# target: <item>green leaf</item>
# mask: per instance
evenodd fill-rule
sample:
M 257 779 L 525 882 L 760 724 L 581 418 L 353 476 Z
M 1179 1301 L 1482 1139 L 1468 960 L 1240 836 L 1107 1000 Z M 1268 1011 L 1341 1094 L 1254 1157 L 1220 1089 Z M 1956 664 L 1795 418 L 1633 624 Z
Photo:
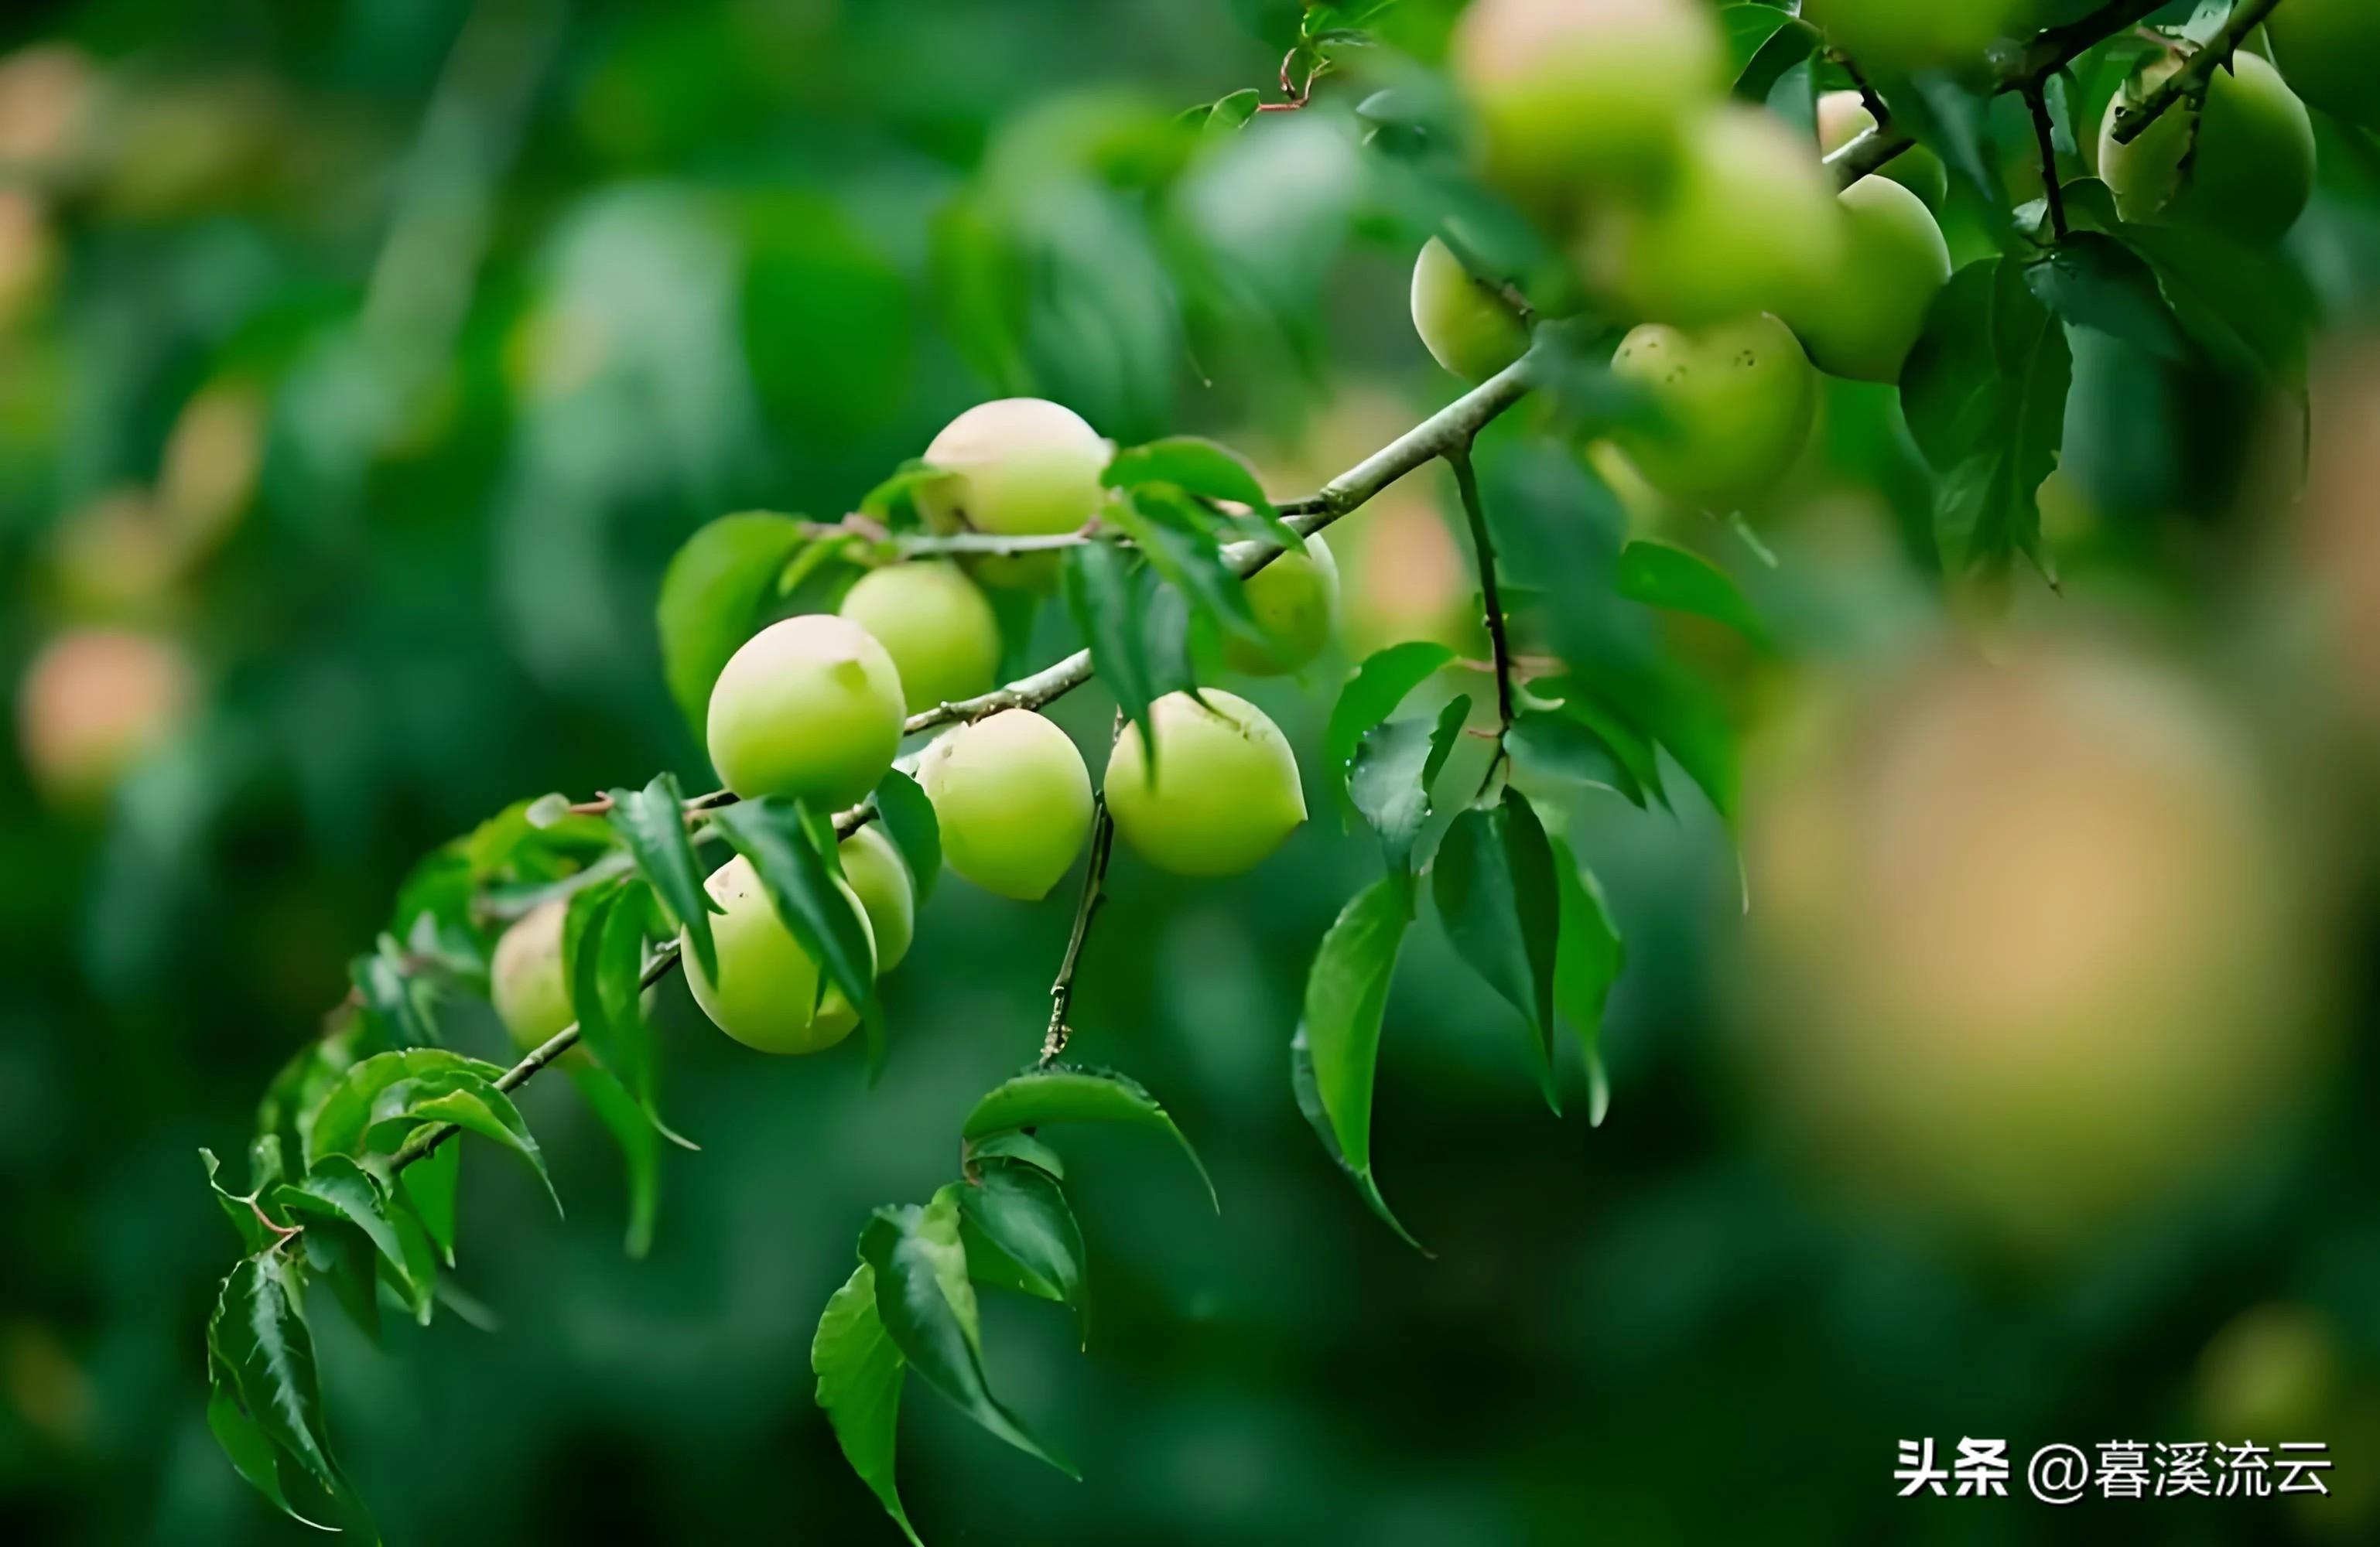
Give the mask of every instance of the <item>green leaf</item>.
M 2112 237 L 2092 231 L 2074 231 L 2065 237 L 2048 256 L 2025 267 L 2025 279 L 2034 296 L 2067 324 L 2095 329 L 2171 362 L 2188 359 L 2191 348 L 2147 262 Z
M 676 551 L 664 574 L 657 609 L 657 622 L 665 677 L 672 694 L 698 742 L 705 736 L 710 690 L 727 661 L 756 629 L 764 601 L 772 596 L 781 569 L 804 539 L 799 522 L 777 513 L 749 512 L 719 517 L 698 529 Z
M 1096 671 L 1116 698 L 1121 711 L 1154 743 L 1148 707 L 1160 695 L 1148 651 L 1143 588 L 1136 583 L 1131 561 L 1121 549 L 1109 542 L 1090 542 L 1065 550 L 1062 571 L 1062 589 L 1067 609 L 1090 650 Z
M 1018 1130 L 1067 1121 L 1112 1122 L 1148 1129 L 1171 1137 L 1190 1161 L 1219 1211 L 1220 1203 L 1201 1160 L 1168 1113 L 1142 1085 L 1119 1072 L 1061 1065 L 1025 1070 L 980 1097 L 962 1130 L 972 1154 L 980 1142 Z
M 833 871 L 800 804 L 780 796 L 721 806 L 712 819 L 750 863 L 769 893 L 779 918 L 854 1005 L 865 1005 L 872 995 L 875 955 L 864 918 L 847 893 L 833 881 Z
M 1961 175 L 1993 212 L 2006 210 L 2007 199 L 1990 131 L 1988 99 L 1948 74 L 1927 71 L 1907 76 L 1894 69 L 1875 67 L 1870 61 L 1871 82 L 1892 108 L 1895 123 L 1920 144 L 1937 152 L 1950 169 Z
M 1292 1092 L 1299 1110 L 1331 1159 L 1348 1178 L 1365 1203 L 1402 1240 L 1427 1258 L 1436 1254 L 1415 1239 L 1390 1209 L 1379 1190 L 1369 1163 L 1357 1166 L 1342 1151 L 1333 1123 L 1321 1100 L 1306 1027 L 1301 1022 L 1293 1034 L 1291 1048 Z
M 1157 574 L 1208 617 L 1232 635 L 1259 643 L 1268 637 L 1255 615 L 1239 575 L 1225 564 L 1217 537 L 1199 523 L 1184 502 L 1160 489 L 1142 489 L 1111 513 L 1113 525 L 1133 538 Z
M 1911 433 L 1937 474 L 1937 526 L 1945 556 L 1988 563 L 2018 552 L 2042 562 L 2037 490 L 2058 462 L 2071 361 L 2063 329 L 2030 290 L 2020 262 L 2003 258 L 1969 265 L 1937 299 L 1902 374 L 1901 397 Z
M 1071 1466 L 1050 1452 L 991 1395 L 981 1361 L 978 1309 L 960 1238 L 958 1203 L 947 1189 L 928 1205 L 879 1208 L 860 1236 L 860 1258 L 874 1272 L 877 1312 L 892 1340 L 908 1364 L 933 1387 L 990 1432 L 1073 1477 L 1078 1475 Z
M 1736 66 L 1732 94 L 1741 101 L 1762 104 L 1787 73 L 1808 59 L 1820 41 L 1816 28 L 1779 8 L 1763 5 L 1724 6 L 1719 14 L 1730 47 L 1730 62 Z
M 1457 953 L 1483 980 L 1519 1012 L 1534 1036 L 1548 1104 L 1560 1110 L 1552 1072 L 1553 994 L 1560 908 L 1553 852 L 1545 831 L 1527 800 L 1509 787 L 1494 810 L 1470 809 L 1459 815 L 1440 843 L 1433 868 L 1433 893 L 1442 926 Z
M 428 1324 L 433 1299 L 435 1271 L 425 1251 L 426 1242 L 410 1244 L 389 1214 L 382 1184 L 348 1156 L 334 1154 L 325 1156 L 306 1177 L 276 1188 L 275 1198 L 285 1208 L 344 1221 L 358 1229 L 387 1264 L 394 1282 L 419 1322 Z
M 1349 797 L 1359 814 L 1378 838 L 1389 866 L 1399 873 L 1411 870 L 1414 847 L 1432 811 L 1425 770 L 1438 761 L 1438 724 L 1434 720 L 1406 719 L 1378 725 L 1363 734 L 1349 778 Z
M 669 1127 L 658 1111 L 659 1044 L 645 1014 L 643 999 L 647 928 L 662 925 L 650 888 L 641 881 L 617 886 L 588 888 L 572 896 L 564 928 L 564 972 L 583 1046 L 621 1082 L 651 1128 L 673 1143 L 691 1151 L 698 1147 Z
M 1620 596 L 1642 604 L 1706 617 L 1729 626 L 1765 648 L 1769 643 L 1767 632 L 1731 576 L 1700 555 L 1663 541 L 1639 538 L 1627 543 L 1620 552 L 1615 585 Z
M 1075 1307 L 1079 1316 L 1084 1310 L 1083 1276 L 1086 1253 L 1080 1228 L 1056 1177 L 1026 1161 L 1008 1157 L 971 1155 L 972 1178 L 955 1189 L 968 1267 L 974 1279 Z
M 350 962 L 349 974 L 364 1012 L 389 1040 L 403 1047 L 434 1045 L 438 1039 L 432 1013 L 434 988 L 425 977 L 407 969 L 403 949 L 393 937 L 382 935 L 373 952 L 357 956 Z
M 399 1194 L 450 1268 L 454 1263 L 456 1225 L 456 1204 L 461 1151 L 459 1144 L 448 1143 L 430 1153 L 399 1173 Z
M 1228 135 L 1245 127 L 1256 115 L 1261 100 L 1261 93 L 1256 88 L 1243 88 L 1225 96 L 1206 108 L 1195 111 L 1200 115 L 1202 131 L 1208 135 Z
M 690 938 L 696 958 L 706 973 L 715 979 L 718 970 L 710 915 L 722 911 L 704 888 L 704 873 L 689 837 L 680 787 L 674 776 L 666 772 L 657 775 L 642 792 L 612 791 L 610 822 L 622 837 L 638 870 Z
M 990 1135 L 966 1145 L 967 1155 L 972 1160 L 981 1160 L 997 1156 L 1016 1159 L 1035 1166 L 1062 1180 L 1065 1175 L 1062 1160 L 1057 1152 L 1033 1135 L 1019 1130 Z
M 564 1066 L 584 1100 L 616 1140 L 625 1166 L 628 1203 L 624 1249 L 630 1258 L 642 1259 L 650 1251 L 658 1216 L 662 1137 L 637 1099 L 610 1070 L 595 1065 L 574 1063 Z
M 411 1119 L 450 1122 L 465 1131 L 480 1135 L 519 1155 L 544 1185 L 559 1214 L 563 1205 L 552 1184 L 540 1150 L 511 1099 L 492 1083 L 476 1080 L 457 1082 L 454 1088 L 410 1104 L 404 1116 Z
M 1591 1094 L 1590 1120 L 1599 1127 L 1608 1100 L 1608 1091 L 1601 1088 L 1600 1038 L 1603 1014 L 1610 988 L 1621 973 L 1625 956 L 1623 942 L 1612 924 L 1599 887 L 1592 874 L 1582 869 L 1564 840 L 1549 838 L 1560 892 L 1560 933 L 1552 990 L 1556 1007 L 1579 1038 L 1589 1067 L 1591 1083 L 1599 1094 Z
M 274 1234 L 258 1215 L 254 1205 L 263 1190 L 272 1184 L 270 1179 L 257 1179 L 255 1190 L 246 1195 L 230 1192 L 218 1179 L 220 1163 L 210 1148 L 201 1147 L 199 1151 L 210 1187 L 240 1240 L 244 1251 L 253 1252 L 268 1247 L 275 1238 Z
M 1171 484 L 1196 497 L 1237 502 L 1267 515 L 1275 511 L 1252 467 L 1235 453 L 1211 440 L 1181 435 L 1118 451 L 1104 471 L 1100 481 L 1107 488 L 1130 489 L 1156 483 Z
M 1609 743 L 1585 722 L 1557 708 L 1549 710 L 1525 710 L 1518 715 L 1505 741 L 1515 764 L 1530 777 L 1613 792 L 1642 809 L 1647 799 L 1640 780 Z
M 1421 782 L 1425 790 L 1431 788 L 1459 743 L 1472 707 L 1472 699 L 1468 694 L 1458 694 L 1442 706 L 1432 728 L 1428 755 L 1421 769 Z
M 284 1251 L 270 1250 L 244 1259 L 223 1283 L 207 1331 L 211 1367 L 216 1372 L 218 1390 L 228 1394 L 248 1420 L 247 1430 L 228 1421 L 215 1427 L 220 1439 L 228 1429 L 235 1438 L 225 1445 L 242 1475 L 264 1488 L 251 1470 L 259 1458 L 248 1429 L 286 1456 L 345 1510 L 355 1511 L 355 1503 L 331 1453 L 310 1333 L 303 1317 L 299 1270 Z M 276 1487 L 263 1489 L 286 1512 L 288 1505 Z
M 1455 652 L 1442 645 L 1426 641 L 1411 641 L 1386 647 L 1368 656 L 1340 692 L 1326 730 L 1326 746 L 1332 773 L 1343 796 L 1346 792 L 1351 766 L 1365 732 L 1387 720 L 1413 690 L 1455 659 Z
M 1301 1021 L 1293 1045 L 1293 1083 L 1301 1106 L 1335 1160 L 1346 1170 L 1375 1212 L 1410 1243 L 1416 1244 L 1381 1200 L 1373 1178 L 1369 1145 L 1374 1082 L 1386 1002 L 1398 955 L 1413 916 L 1412 882 L 1402 874 L 1390 874 L 1352 899 L 1324 937 L 1307 976 Z
M 879 820 L 909 870 L 917 902 L 922 904 L 930 894 L 941 872 L 941 855 L 938 821 L 931 804 L 914 779 L 899 769 L 891 769 L 880 782 L 874 796 Z
M 322 1094 L 310 1112 L 301 1115 L 298 1125 L 305 1170 L 313 1171 L 323 1155 L 334 1154 L 362 1155 L 367 1130 L 388 1113 L 377 1109 L 391 1088 L 429 1078 L 469 1074 L 491 1083 L 504 1071 L 497 1066 L 442 1048 L 409 1048 L 381 1053 L 352 1065 Z
M 863 1262 L 828 1301 L 812 1343 L 811 1366 L 817 1379 L 817 1402 L 826 1413 L 847 1462 L 876 1496 L 913 1547 L 923 1547 L 899 1498 L 894 1471 L 898 1408 L 906 1362 L 892 1340 L 877 1310 L 874 1269 Z
M 208 1426 L 238 1474 L 291 1519 L 321 1530 L 334 1531 L 336 1528 L 310 1518 L 290 1505 L 281 1482 L 275 1448 L 261 1428 L 241 1406 L 235 1393 L 219 1383 L 212 1384 L 207 1410 Z

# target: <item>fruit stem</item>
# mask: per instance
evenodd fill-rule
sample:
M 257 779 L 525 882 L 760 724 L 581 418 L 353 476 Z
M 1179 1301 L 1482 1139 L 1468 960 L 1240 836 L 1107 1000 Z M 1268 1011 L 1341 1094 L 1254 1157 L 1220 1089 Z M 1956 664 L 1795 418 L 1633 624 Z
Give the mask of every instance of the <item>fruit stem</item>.
M 1487 773 L 1490 780 L 1504 755 L 1504 737 L 1511 728 L 1514 716 L 1512 687 L 1513 661 L 1496 571 L 1496 555 L 1466 440 L 1462 446 L 1445 452 L 1444 458 L 1453 474 L 1475 554 L 1486 622 L 1490 637 L 1499 719 L 1496 752 Z
M 2238 0 L 2224 29 L 2137 105 L 2119 108 L 2112 138 L 2117 144 L 2131 144 L 2160 116 L 2184 99 L 2195 100 L 2204 95 L 2216 68 L 2228 66 L 2235 54 L 2249 34 L 2276 9 L 2279 0 Z
M 2039 153 L 2048 213 L 2054 237 L 2061 242 L 2069 236 L 2069 229 L 2056 158 L 2053 123 L 2044 89 L 2037 85 L 2026 89 L 2023 95 L 2032 115 Z
M 1052 1009 L 1038 1058 L 1038 1067 L 1048 1068 L 1064 1053 L 1071 1035 L 1069 1021 L 1075 976 L 1093 918 L 1105 899 L 1104 881 L 1113 843 L 1113 823 L 1101 791 L 1094 790 L 1094 816 L 1084 880 L 1068 942 L 1050 991 Z M 1116 716 L 1114 735 L 1120 736 L 1125 720 L 1120 710 Z

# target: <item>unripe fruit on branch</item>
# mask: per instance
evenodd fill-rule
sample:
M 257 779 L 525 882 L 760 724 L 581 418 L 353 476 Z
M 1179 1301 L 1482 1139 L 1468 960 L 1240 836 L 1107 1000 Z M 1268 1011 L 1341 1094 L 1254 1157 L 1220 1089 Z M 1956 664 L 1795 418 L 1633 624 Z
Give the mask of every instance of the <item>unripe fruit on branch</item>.
M 1897 382 L 1908 354 L 1923 332 L 1929 308 L 1952 274 L 1951 256 L 1938 225 L 1922 200 L 1902 186 L 1872 176 L 1854 184 L 1840 196 L 1847 235 L 1846 255 L 1828 289 L 1782 313 L 1817 368 L 1839 377 L 1885 383 Z
M 86 628 L 59 635 L 34 658 L 20 685 L 17 705 L 20 743 L 28 770 L 45 796 L 65 806 L 89 806 L 103 802 L 128 769 L 169 740 L 188 718 L 198 691 L 187 656 L 174 644 L 136 632 Z
M 829 984 L 820 998 L 820 969 L 783 924 L 750 861 L 740 854 L 717 870 L 705 883 L 707 891 L 725 911 L 710 917 L 719 969 L 718 980 L 712 981 L 687 940 L 681 936 L 681 957 L 692 994 L 710 1019 L 732 1038 L 760 1052 L 801 1055 L 822 1050 L 841 1041 L 858 1021 L 858 1009 L 839 988 Z M 865 919 L 867 912 L 848 883 L 836 883 Z
M 2130 107 L 2184 66 L 2181 58 L 2159 58 L 2143 66 L 2110 103 L 2100 133 L 2099 169 L 2126 221 L 2195 225 L 2256 244 L 2277 241 L 2302 214 L 2313 186 L 2315 143 L 2308 112 L 2270 63 L 2243 50 L 2234 55 L 2231 69 L 2213 72 L 2203 108 L 2178 102 L 2128 145 L 2114 137 Z
M 1791 306 L 1823 285 L 1841 257 L 1843 236 L 1833 181 L 1809 143 L 1780 120 L 1761 109 L 1733 104 L 1707 114 L 1690 130 L 1677 175 L 1664 194 L 1647 205 L 1612 209 L 1586 236 L 1585 256 L 1589 278 L 1650 320 L 1689 327 Z
M 1675 151 L 1682 118 L 1725 90 L 1725 50 L 1712 17 L 1696 0 L 1475 0 L 1461 18 L 1450 44 L 1452 74 L 1484 133 L 1489 172 L 1524 202 L 1574 197 L 1579 186 L 1641 188 L 1659 179 Z
M 1012 709 L 946 733 L 929 745 L 918 759 L 917 780 L 937 814 L 943 858 L 953 871 L 991 893 L 1022 900 L 1038 900 L 1068 872 L 1085 842 L 1094 816 L 1090 780 L 1080 753 L 1062 730 L 1032 710 Z
M 535 1049 L 577 1021 L 565 973 L 564 934 L 569 904 L 557 898 L 538 905 L 508 928 L 500 938 L 491 960 L 491 999 L 515 1046 L 525 1053 Z
M 1444 243 L 1434 236 L 1420 249 L 1411 285 L 1411 311 L 1416 332 L 1439 365 L 1472 383 L 1484 381 L 1518 359 L 1528 345 L 1528 332 L 1518 313 L 1502 297 L 1472 275 Z
M 892 972 L 905 955 L 914 938 L 916 898 L 913 878 L 898 850 L 876 824 L 861 827 L 837 846 L 844 878 L 867 912 L 876 948 L 878 975 Z
M 1659 412 L 1660 423 L 1622 431 L 1615 439 L 1652 487 L 1682 502 L 1719 514 L 1739 508 L 1766 493 L 1798 458 L 1809 438 L 1817 396 L 1815 374 L 1791 330 L 1774 317 L 1765 315 L 1693 332 L 1658 325 L 1641 326 L 1624 338 L 1612 361 L 1615 374 L 1643 388 Z
M 1336 627 L 1341 588 L 1336 562 L 1320 536 L 1307 536 L 1305 550 L 1281 553 L 1245 582 L 1249 606 L 1269 637 L 1262 647 L 1233 635 L 1226 641 L 1225 657 L 1230 667 L 1251 675 L 1279 675 L 1296 671 L 1316 658 L 1328 644 Z
M 2265 26 L 2279 66 L 2290 85 L 2309 103 L 2364 127 L 2380 131 L 2380 6 L 2368 0 L 2289 0 L 2267 16 Z
M 742 798 L 779 795 L 798 798 L 827 813 L 854 804 L 869 793 L 889 767 L 899 744 L 905 713 L 902 682 L 884 647 L 857 623 L 832 615 L 807 615 L 778 622 L 756 635 L 734 654 L 713 685 L 707 712 L 707 743 L 712 764 L 727 786 Z
M 1043 399 L 1020 397 L 984 402 L 960 414 L 933 439 L 923 457 L 928 465 L 953 476 L 921 486 L 916 500 L 931 527 L 945 533 L 967 530 L 1003 536 L 1044 536 L 1074 532 L 1095 517 L 1103 500 L 1100 477 L 1112 454 L 1112 446 L 1071 409 Z M 1054 553 L 982 558 L 972 568 L 986 584 L 1011 587 L 1046 586 L 1058 572 Z
M 1820 96 L 1816 109 L 1816 124 L 1822 156 L 1831 155 L 1876 124 L 1857 90 L 1843 90 Z M 1931 208 L 1938 209 L 1948 197 L 1948 171 L 1937 154 L 1929 149 L 1917 145 L 1902 151 L 1871 176 L 1883 176 L 1912 190 Z
M 1160 869 L 1186 876 L 1224 876 L 1246 871 L 1274 852 L 1307 816 L 1294 755 L 1278 727 L 1257 707 L 1234 695 L 1203 687 L 1204 705 L 1185 692 L 1167 695 L 1150 706 L 1157 748 L 1153 782 L 1148 747 L 1137 725 L 1128 725 L 1117 740 L 1104 777 L 1104 794 L 1118 833 L 1137 854 Z
M 870 572 L 851 587 L 839 609 L 840 615 L 861 625 L 883 646 L 898 671 L 909 713 L 984 694 L 994 685 L 1002 649 L 997 615 L 980 590 L 957 566 L 942 560 L 899 563 Z
M 1949 65 L 1981 65 L 1985 51 L 1998 40 L 2030 33 L 2041 22 L 2044 0 L 1805 0 L 1803 16 L 1826 32 L 1828 42 L 1855 59 L 1879 66 L 1915 68 Z

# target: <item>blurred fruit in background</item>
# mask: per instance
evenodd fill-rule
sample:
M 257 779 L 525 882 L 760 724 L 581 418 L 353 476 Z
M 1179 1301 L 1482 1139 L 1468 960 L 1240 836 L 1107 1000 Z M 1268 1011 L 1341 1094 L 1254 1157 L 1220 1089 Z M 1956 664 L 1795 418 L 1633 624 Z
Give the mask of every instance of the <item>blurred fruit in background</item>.
M 1819 694 L 1776 731 L 1779 745 L 1748 784 L 1749 961 L 1736 997 L 1751 1028 L 1755 1085 L 1819 1160 L 1853 1191 L 1949 1216 L 2017 1247 L 2059 1247 L 2240 1157 L 2316 1068 L 2317 950 L 2302 914 L 2305 879 L 2246 728 L 2177 665 L 2103 642 L 2060 636 L 2022 640 L 1998 664 L 1945 653 L 1885 682 L 1854 678 Z
M 86 809 L 101 804 L 123 774 L 169 741 L 188 719 L 198 695 L 193 668 L 186 653 L 168 640 L 126 630 L 91 628 L 68 631 L 49 641 L 29 665 L 18 694 L 18 743 L 29 772 L 49 801 L 62 807 Z

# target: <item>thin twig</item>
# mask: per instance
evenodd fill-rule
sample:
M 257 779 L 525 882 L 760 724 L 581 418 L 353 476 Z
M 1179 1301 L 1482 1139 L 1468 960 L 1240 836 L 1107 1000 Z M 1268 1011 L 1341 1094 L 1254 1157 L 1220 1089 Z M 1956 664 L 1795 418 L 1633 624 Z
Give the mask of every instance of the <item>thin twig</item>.
M 1038 1059 L 1039 1067 L 1048 1068 L 1064 1053 L 1071 1036 L 1070 1016 L 1075 978 L 1093 918 L 1105 900 L 1104 881 L 1113 843 L 1113 822 L 1102 792 L 1095 790 L 1093 819 L 1084 881 L 1065 950 L 1050 990 L 1051 1011 Z M 1113 734 L 1120 736 L 1125 720 L 1119 710 Z
M 1508 731 L 1514 718 L 1512 689 L 1513 658 L 1499 592 L 1495 551 L 1468 449 L 1447 453 L 1445 458 L 1454 476 L 1476 559 L 1490 643 L 1500 724 Z
M 2217 68 L 2228 67 L 2243 40 L 2275 10 L 2279 0 L 2238 0 L 2224 29 L 2138 104 L 2118 103 L 2112 137 L 2118 144 L 2131 144 L 2162 115 L 2183 100 L 2201 100 Z
M 2045 187 L 2047 209 L 2055 239 L 2062 241 L 2070 235 L 2056 157 L 2054 127 L 2045 89 L 2035 86 L 2025 90 L 2024 99 L 2030 110 L 2035 132 Z
M 2089 48 L 2143 20 L 2162 7 L 2167 0 L 2115 0 L 2070 24 L 2041 30 L 2021 48 L 1995 55 L 1995 94 L 2036 89 Z M 1878 170 L 1915 145 L 1914 138 L 1881 119 L 1876 127 L 1862 132 L 1825 159 L 1840 187 L 1846 187 Z M 2268 9 L 2275 0 L 2252 0 Z

